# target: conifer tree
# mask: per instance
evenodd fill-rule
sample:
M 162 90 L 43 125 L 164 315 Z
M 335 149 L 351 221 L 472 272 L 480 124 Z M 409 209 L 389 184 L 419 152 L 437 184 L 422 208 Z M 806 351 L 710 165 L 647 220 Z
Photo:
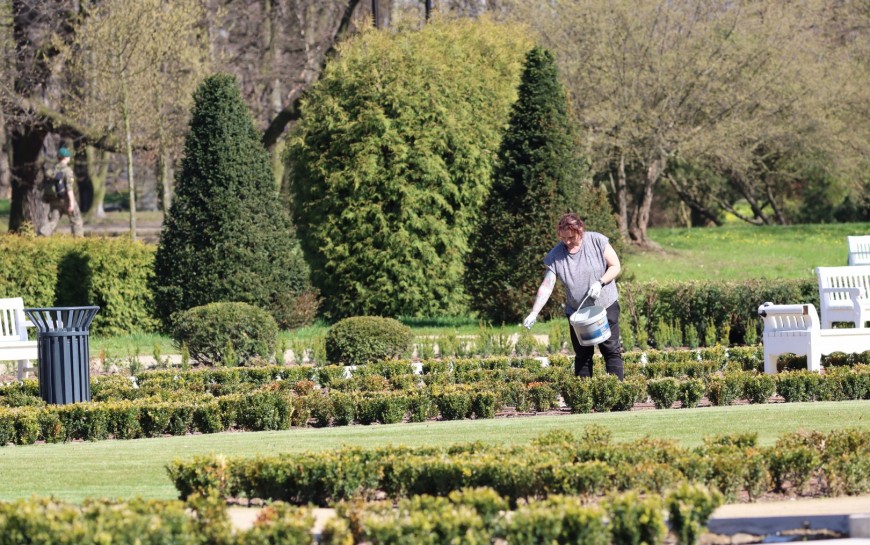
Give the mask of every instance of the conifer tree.
M 586 221 L 588 229 L 601 232 L 613 240 L 619 234 L 604 191 L 593 186 L 585 163 L 577 150 L 576 138 L 568 117 L 565 94 L 559 80 L 553 54 L 536 46 L 527 54 L 517 100 L 513 107 L 509 125 L 500 146 L 497 167 L 493 175 L 493 183 L 479 223 L 472 238 L 466 273 L 467 288 L 472 298 L 472 306 L 483 318 L 496 322 L 518 321 L 530 308 L 544 272 L 543 258 L 558 241 L 555 231 L 559 218 L 566 212 L 576 212 Z M 555 292 L 543 314 L 552 313 L 564 300 Z
M 175 313 L 197 306 L 220 301 L 246 302 L 271 311 L 280 324 L 284 321 L 279 312 L 288 300 L 303 293 L 308 287 L 309 271 L 304 261 L 289 215 L 281 205 L 274 186 L 271 164 L 233 75 L 219 74 L 207 78 L 197 89 L 174 199 L 166 218 L 155 260 L 154 289 L 157 315 L 166 330 L 170 327 Z

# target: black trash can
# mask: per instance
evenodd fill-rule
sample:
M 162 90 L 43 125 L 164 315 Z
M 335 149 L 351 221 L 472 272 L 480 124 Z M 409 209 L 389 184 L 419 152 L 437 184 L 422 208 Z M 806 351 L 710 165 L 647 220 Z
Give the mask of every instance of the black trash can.
M 91 400 L 89 357 L 89 326 L 100 307 L 94 306 L 78 307 L 30 308 L 23 310 L 37 329 L 38 361 L 38 380 L 40 397 L 48 404 L 67 404 Z

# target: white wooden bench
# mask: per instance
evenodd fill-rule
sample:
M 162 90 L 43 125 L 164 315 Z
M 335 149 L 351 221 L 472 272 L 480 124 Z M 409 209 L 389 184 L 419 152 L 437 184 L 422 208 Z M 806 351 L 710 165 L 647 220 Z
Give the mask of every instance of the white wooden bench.
M 33 327 L 32 323 L 25 318 L 23 298 L 17 298 L 0 298 L 0 361 L 18 361 L 17 376 L 19 380 L 23 379 L 26 373 L 35 369 L 30 366 L 30 360 L 38 360 L 37 342 L 28 340 L 27 327 Z
M 834 352 L 859 353 L 870 349 L 870 328 L 822 329 L 814 304 L 777 305 L 767 302 L 758 307 L 758 313 L 764 320 L 764 329 L 762 338 L 764 350 L 764 371 L 768 374 L 775 374 L 777 370 L 777 361 L 780 355 L 790 353 L 807 357 L 807 367 L 809 371 L 821 371 L 821 356 Z
M 848 266 L 863 265 L 870 265 L 870 235 L 865 235 L 861 236 L 847 236 L 848 252 Z
M 819 287 L 819 295 L 821 315 L 821 324 L 823 328 L 831 328 L 835 322 L 852 322 L 856 328 L 864 326 L 870 315 L 870 265 L 858 265 L 854 266 L 830 267 L 817 267 L 816 270 Z

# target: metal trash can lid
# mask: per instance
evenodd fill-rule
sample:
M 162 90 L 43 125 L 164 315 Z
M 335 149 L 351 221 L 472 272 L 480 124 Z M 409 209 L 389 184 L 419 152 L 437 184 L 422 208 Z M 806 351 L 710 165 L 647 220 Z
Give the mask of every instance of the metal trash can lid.
M 37 329 L 38 333 L 66 332 L 85 333 L 89 331 L 89 327 L 100 306 L 82 306 L 80 307 L 57 307 L 35 308 L 25 308 L 24 312 Z

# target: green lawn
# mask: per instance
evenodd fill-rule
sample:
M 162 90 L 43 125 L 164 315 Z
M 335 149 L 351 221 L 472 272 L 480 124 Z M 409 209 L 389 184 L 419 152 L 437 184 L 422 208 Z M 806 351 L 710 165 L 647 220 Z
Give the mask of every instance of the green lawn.
M 581 432 L 585 426 L 593 423 L 610 428 L 616 441 L 629 441 L 646 435 L 677 440 L 684 446 L 698 446 L 704 436 L 726 433 L 757 432 L 762 445 L 770 445 L 782 434 L 800 429 L 827 431 L 849 427 L 870 429 L 870 401 L 858 401 L 712 407 L 683 410 L 653 410 L 602 414 L 547 416 L 407 424 L 345 427 L 252 433 L 231 433 L 150 439 L 6 447 L 0 448 L 0 501 L 38 495 L 51 495 L 68 501 L 80 501 L 87 497 L 121 497 L 175 498 L 177 493 L 165 473 L 165 465 L 174 458 L 188 459 L 194 455 L 217 454 L 246 456 L 331 449 L 346 445 L 369 447 L 388 444 L 413 446 L 475 441 L 500 444 L 524 443 L 546 431 L 560 429 Z
M 649 236 L 662 247 L 662 251 L 628 251 L 625 256 L 625 277 L 638 281 L 656 281 L 660 282 L 692 280 L 735 281 L 760 278 L 815 278 L 814 267 L 847 265 L 846 236 L 870 234 L 870 223 L 845 223 L 783 226 L 752 226 L 747 224 L 731 225 L 719 228 L 658 228 L 649 230 Z

